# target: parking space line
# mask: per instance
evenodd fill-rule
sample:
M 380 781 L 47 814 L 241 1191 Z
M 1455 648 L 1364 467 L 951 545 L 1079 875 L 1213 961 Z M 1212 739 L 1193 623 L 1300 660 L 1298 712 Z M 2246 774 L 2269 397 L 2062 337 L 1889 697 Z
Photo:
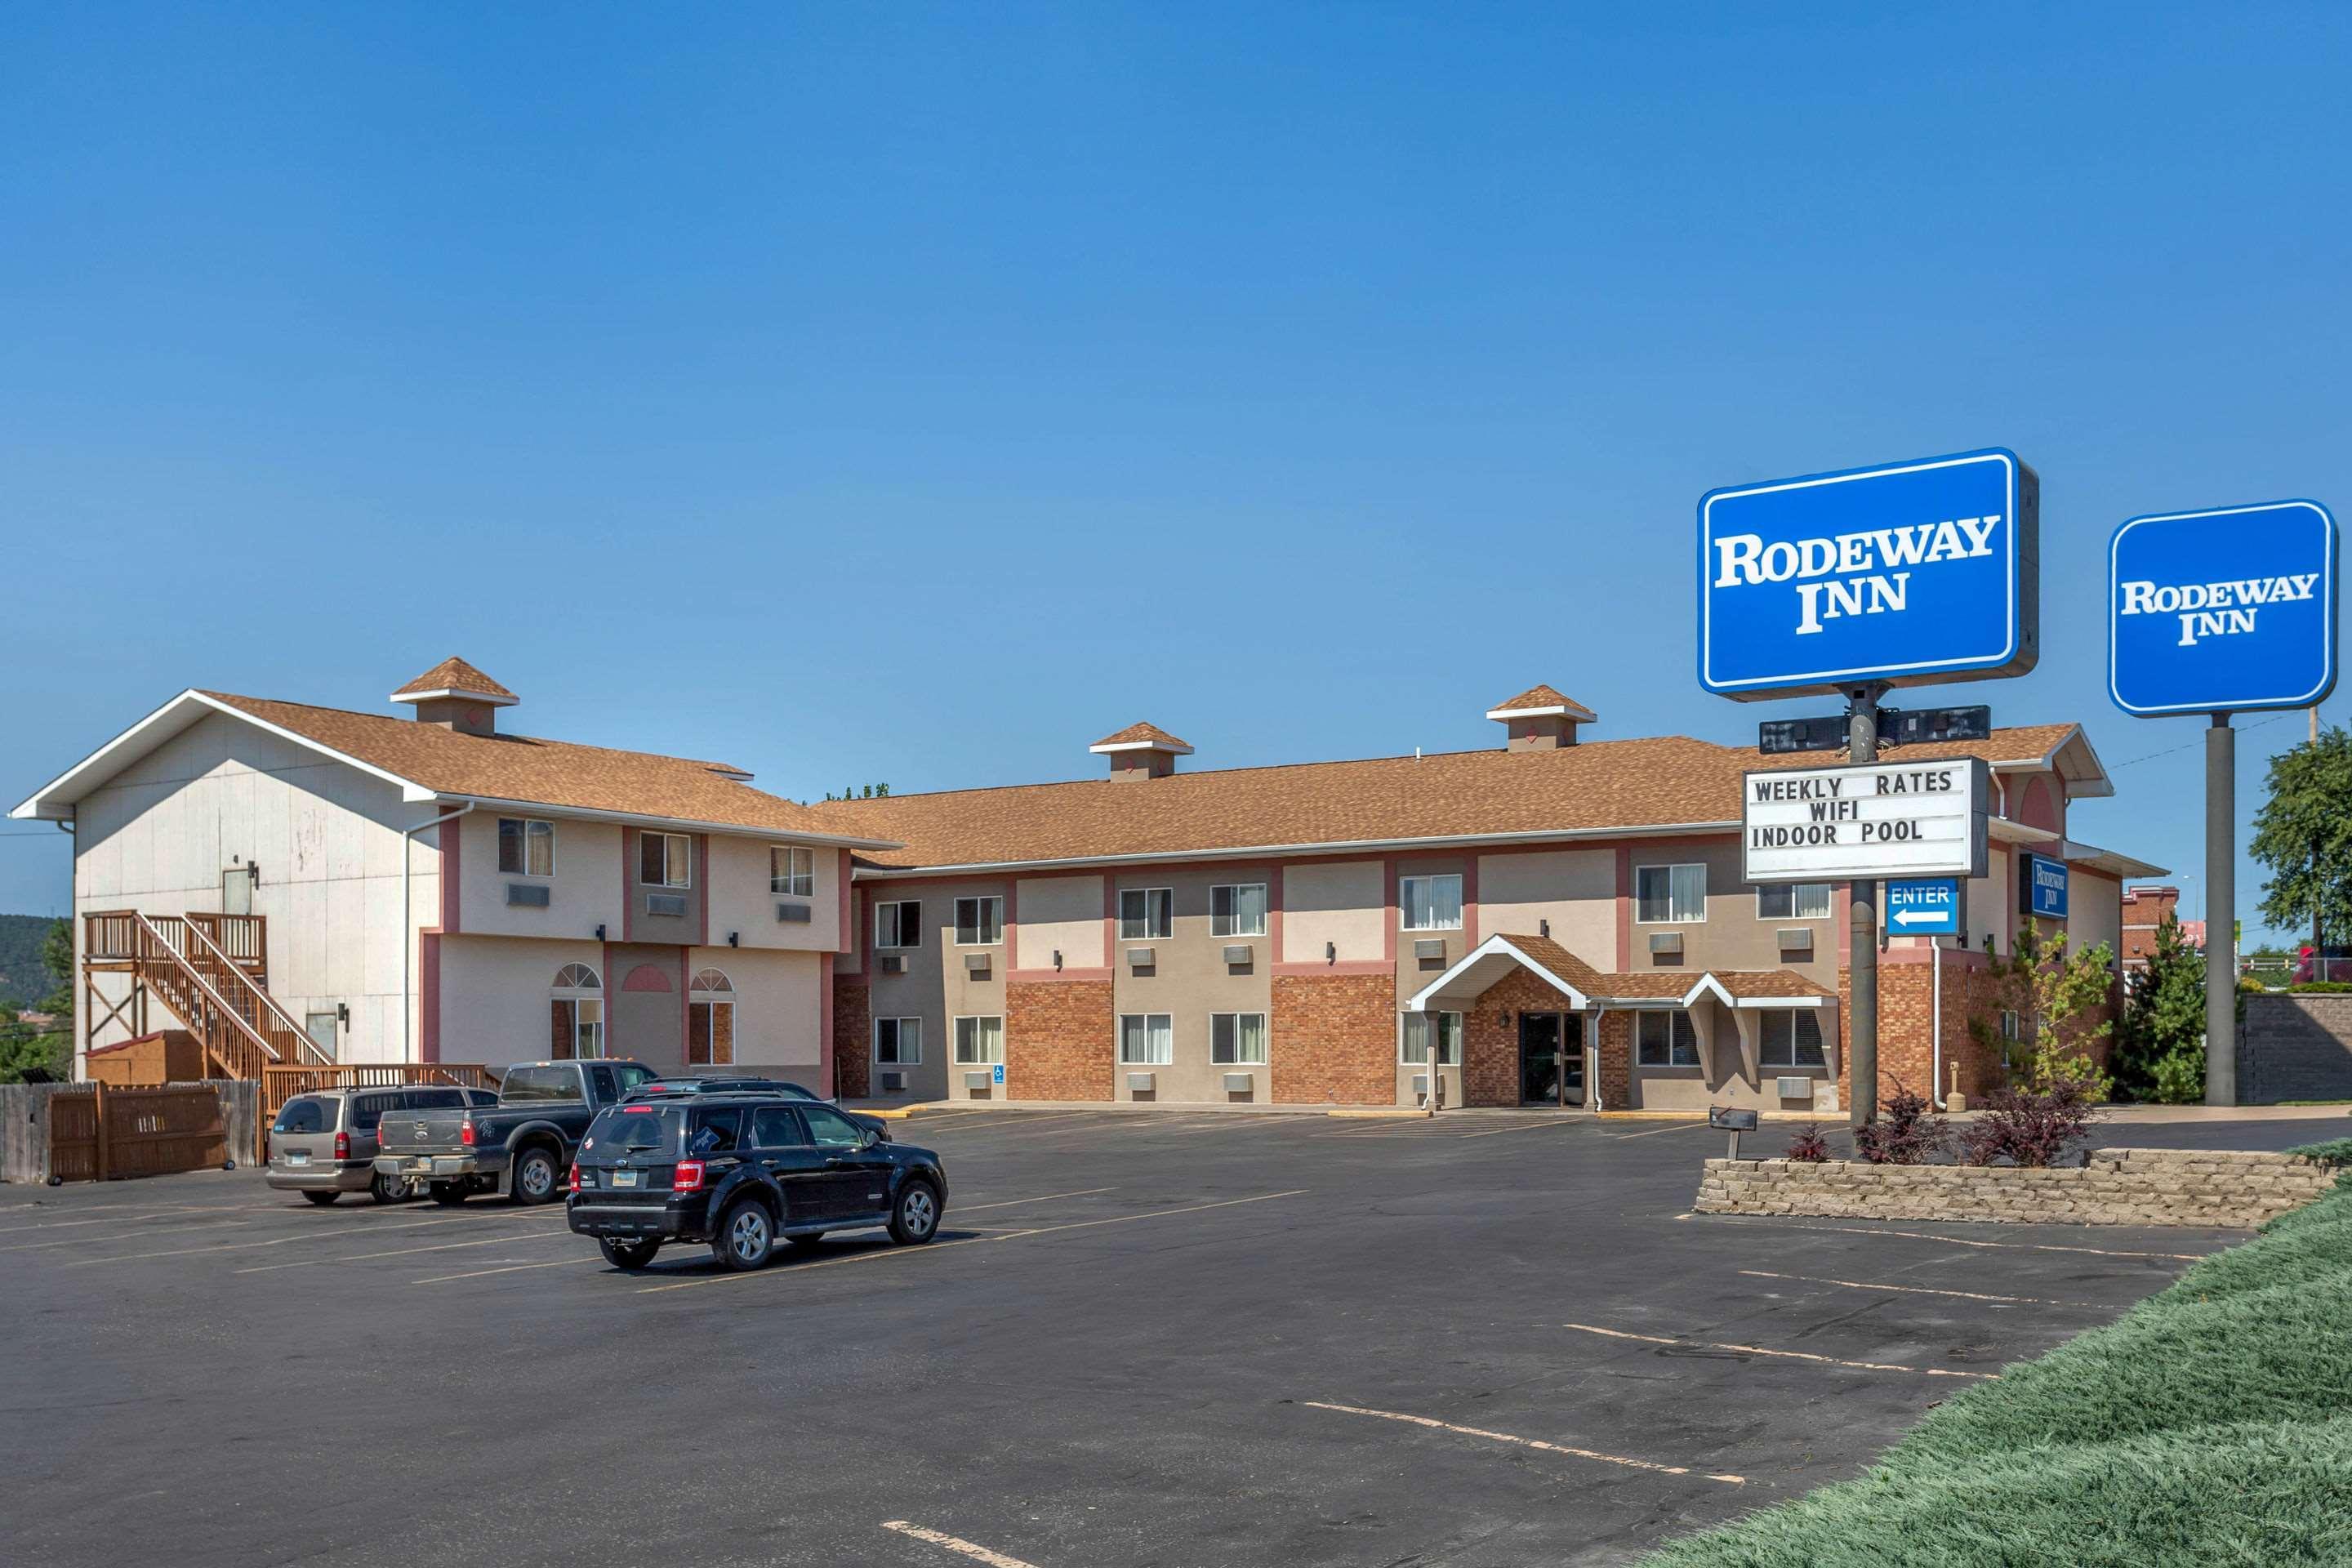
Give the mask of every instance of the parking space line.
M 188 1205 L 149 1209 L 134 1209 L 125 1214 L 112 1214 L 86 1218 L 54 1220 L 22 1226 L 0 1226 L 0 1235 L 33 1230 L 61 1228 L 153 1218 L 194 1213 L 239 1212 L 276 1207 L 279 1205 Z
M 1076 1190 L 1017 1200 L 1005 1200 L 985 1204 L 959 1205 L 958 1213 L 979 1212 L 1003 1207 L 1027 1205 L 1071 1196 L 1092 1195 L 1118 1190 L 1114 1185 L 1090 1189 Z
M 567 1228 L 551 1228 L 539 1235 L 503 1235 L 465 1241 L 395 1249 L 324 1258 L 311 1258 L 238 1268 L 232 1271 L 239 1275 L 318 1266 L 494 1245 L 504 1245 L 562 1237 L 571 1234 Z
M 880 1527 L 968 1557 L 994 1568 L 1035 1568 L 1032 1564 L 960 1538 L 903 1521 L 882 1521 Z
M 1994 1381 L 1999 1374 L 1843 1360 L 1812 1353 L 1733 1343 L 1692 1341 L 1613 1330 L 1569 1321 L 1560 1327 L 1612 1338 L 1664 1345 L 1716 1350 L 1802 1361 L 1850 1369 Z
M 1481 1138 L 1535 1130 L 1556 1129 L 1578 1124 L 1568 1118 L 1552 1118 L 1475 1132 L 1450 1134 L 1460 1139 Z
M 2063 1245 L 1990 1241 L 1859 1226 L 1793 1226 L 1787 1229 L 1882 1236 L 1927 1240 L 1958 1247 L 1983 1248 L 2042 1250 L 2112 1257 L 2150 1258 L 2166 1260 L 2198 1261 L 2206 1254 L 2176 1254 L 2148 1251 L 2120 1250 Z
M 62 1266 L 69 1268 L 100 1264 L 158 1258 L 230 1250 L 258 1249 L 304 1241 L 331 1238 L 371 1230 L 399 1231 L 455 1224 L 499 1223 L 497 1219 L 467 1220 L 459 1217 L 394 1225 L 362 1225 L 324 1231 L 301 1233 L 263 1240 L 79 1259 Z M 547 1217 L 518 1215 L 498 1216 L 501 1219 Z
M 1318 1401 L 1301 1401 L 1303 1406 L 1384 1419 L 1638 1469 L 1676 1476 L 1699 1475 L 1708 1479 L 1732 1485 L 1746 1485 L 1744 1476 L 1696 1471 L 1688 1467 L 1671 1465 L 1454 1424 L 1422 1415 Z
M 1741 1268 L 1738 1273 L 1748 1277 L 1831 1285 L 1848 1289 L 1945 1297 L 2000 1305 L 2024 1304 L 2051 1305 L 2105 1310 L 2091 1304 L 2047 1299 L 2031 1298 L 1851 1280 L 1820 1277 L 1801 1276 Z
M 604 1265 L 605 1260 L 600 1255 L 595 1257 L 571 1258 L 544 1262 L 513 1264 L 437 1277 L 430 1277 L 410 1281 L 413 1286 L 452 1281 L 512 1272 L 566 1266 Z
M 719 1274 L 640 1288 L 639 1293 L 658 1293 L 721 1283 L 767 1278 L 788 1278 L 814 1269 L 887 1258 L 919 1256 L 971 1245 L 994 1244 L 1066 1231 L 1240 1205 L 1301 1194 L 1308 1189 L 1295 1190 L 1095 1220 L 1016 1230 L 1002 1235 L 972 1237 L 916 1247 L 890 1247 L 845 1257 L 793 1264 L 783 1269 Z
M 111 1238 L 103 1235 L 97 1235 L 0 1246 L 0 1253 L 93 1245 Z M 132 1234 L 177 1236 L 214 1228 L 234 1227 L 248 1222 L 234 1220 L 223 1220 L 137 1231 Z
M 1611 1141 L 1624 1141 L 1658 1135 L 1664 1133 L 1707 1127 L 1706 1121 L 1687 1123 L 1678 1123 L 1635 1132 L 1618 1134 L 1603 1134 Z

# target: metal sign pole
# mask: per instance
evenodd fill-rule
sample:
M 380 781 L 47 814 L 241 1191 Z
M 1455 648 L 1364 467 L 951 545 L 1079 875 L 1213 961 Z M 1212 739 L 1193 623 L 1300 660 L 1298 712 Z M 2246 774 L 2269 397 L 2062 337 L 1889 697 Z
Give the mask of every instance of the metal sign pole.
M 1878 940 L 1876 909 L 1877 882 L 1864 879 L 1850 884 L 1850 1039 L 1846 1042 L 1851 1084 L 1850 1124 L 1856 1129 L 1874 1123 L 1877 1113 L 1877 978 Z M 1853 689 L 1849 714 L 1849 761 L 1858 765 L 1877 762 L 1877 702 L 1887 688 L 1875 683 Z
M 2206 1068 L 2205 1103 L 2211 1107 L 2237 1105 L 2236 1044 L 2236 978 L 2234 971 L 2234 731 L 2228 710 L 2213 712 L 2206 739 L 2205 902 Z

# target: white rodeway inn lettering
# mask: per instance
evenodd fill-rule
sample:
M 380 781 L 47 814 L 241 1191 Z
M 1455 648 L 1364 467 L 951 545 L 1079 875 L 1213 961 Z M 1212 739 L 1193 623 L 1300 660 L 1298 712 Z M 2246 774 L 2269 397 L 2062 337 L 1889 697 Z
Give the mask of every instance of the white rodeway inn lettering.
M 1759 534 L 1735 534 L 1713 541 L 1719 560 L 1714 587 L 1793 583 L 1799 635 L 1819 633 L 1827 620 L 1906 610 L 1911 567 L 1990 555 L 2001 513 L 1767 543 Z
M 2120 615 L 2178 615 L 2180 628 L 2178 647 L 2194 647 L 2201 637 L 2252 633 L 2259 605 L 2311 598 L 2319 574 L 2297 574 L 2242 580 L 2160 585 L 2149 581 L 2122 583 Z

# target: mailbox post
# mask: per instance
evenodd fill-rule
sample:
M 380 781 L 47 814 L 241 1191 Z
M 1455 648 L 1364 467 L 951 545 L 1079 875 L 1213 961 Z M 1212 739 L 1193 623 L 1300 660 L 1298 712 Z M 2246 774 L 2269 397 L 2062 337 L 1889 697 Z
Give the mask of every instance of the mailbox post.
M 1727 1131 L 1728 1134 L 1727 1157 L 1734 1160 L 1739 1159 L 1739 1136 L 1741 1131 L 1758 1130 L 1759 1120 L 1757 1110 L 1722 1106 L 1710 1106 L 1708 1112 L 1708 1124 L 1712 1129 Z

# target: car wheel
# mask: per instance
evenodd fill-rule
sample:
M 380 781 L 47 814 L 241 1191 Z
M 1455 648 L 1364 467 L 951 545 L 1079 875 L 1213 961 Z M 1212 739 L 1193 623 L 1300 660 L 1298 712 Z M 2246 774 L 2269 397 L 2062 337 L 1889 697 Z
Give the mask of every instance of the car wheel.
M 894 1207 L 888 1231 L 895 1241 L 902 1245 L 919 1245 L 929 1242 L 936 1234 L 940 1215 L 940 1201 L 936 1191 L 928 1182 L 917 1180 L 907 1184 Z
M 456 1206 L 463 1204 L 469 1194 L 469 1188 L 462 1182 L 437 1181 L 428 1184 L 429 1195 L 435 1204 L 444 1206 Z
M 511 1200 L 520 1205 L 535 1205 L 546 1203 L 560 1195 L 560 1174 L 554 1156 L 542 1148 L 525 1149 L 517 1155 L 512 1175 Z
M 369 1190 L 372 1200 L 378 1205 L 386 1205 L 408 1200 L 415 1195 L 414 1184 L 405 1178 L 391 1176 L 379 1173 L 373 1176 Z
M 311 1190 L 303 1192 L 302 1196 L 312 1204 L 320 1206 L 326 1206 L 334 1204 L 340 1195 L 338 1192 Z
M 652 1263 L 662 1244 L 656 1241 L 619 1242 L 599 1238 L 600 1250 L 608 1263 L 625 1271 L 642 1270 Z
M 769 1261 L 774 1243 L 773 1222 L 766 1207 L 754 1199 L 738 1201 L 725 1214 L 710 1244 L 719 1263 L 732 1270 L 746 1271 L 759 1268 Z

